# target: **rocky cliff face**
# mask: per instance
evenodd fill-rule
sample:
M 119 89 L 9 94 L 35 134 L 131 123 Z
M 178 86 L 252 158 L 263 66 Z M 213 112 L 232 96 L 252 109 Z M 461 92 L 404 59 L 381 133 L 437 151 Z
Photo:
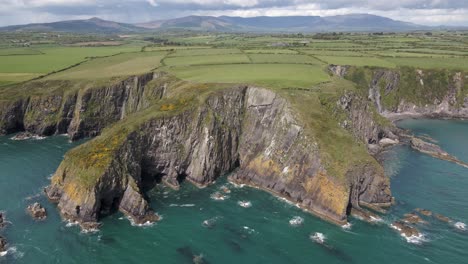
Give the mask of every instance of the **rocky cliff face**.
M 366 162 L 349 167 L 345 177 L 330 174 L 323 163 L 316 139 L 306 135 L 304 126 L 286 100 L 270 90 L 252 87 L 236 87 L 213 92 L 199 105 L 167 115 L 155 116 L 142 121 L 131 130 L 114 129 L 68 153 L 52 180 L 52 184 L 47 190 L 48 197 L 58 202 L 60 210 L 65 217 L 84 224 L 98 221 L 101 216 L 112 209 L 118 209 L 139 223 L 156 219 L 142 193 L 153 183 L 161 181 L 175 188 L 185 179 L 199 186 L 212 183 L 217 177 L 235 170 L 230 180 L 265 189 L 283 197 L 320 216 L 337 223 L 345 223 L 350 208 L 370 204 L 387 204 L 391 202 L 389 183 L 377 162 Z M 125 127 L 125 120 L 116 126 Z
M 376 107 L 382 115 L 391 119 L 395 119 L 412 116 L 416 117 L 420 116 L 437 117 L 462 118 L 468 117 L 468 73 L 460 71 L 436 70 L 423 70 L 412 68 L 403 68 L 394 70 L 384 69 L 358 69 L 354 68 L 347 73 L 345 77 L 357 83 L 363 89 L 367 88 L 369 92 L 369 97 L 374 103 Z
M 163 97 L 165 84 L 163 80 L 157 81 L 158 74 L 152 73 L 129 78 L 107 86 L 93 86 L 65 92 L 55 92 L 45 95 L 31 95 L 14 100 L 0 101 L 0 134 L 6 134 L 23 131 L 43 136 L 68 133 L 72 139 L 79 139 L 85 137 L 98 135 L 102 129 L 130 114 L 145 108 L 149 106 L 149 101 Z

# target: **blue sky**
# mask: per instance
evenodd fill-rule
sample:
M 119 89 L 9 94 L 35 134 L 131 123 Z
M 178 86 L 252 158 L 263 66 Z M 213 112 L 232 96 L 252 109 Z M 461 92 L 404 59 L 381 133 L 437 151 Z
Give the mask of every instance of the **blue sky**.
M 371 1 L 365 0 L 124 0 L 0 0 L 0 26 L 29 23 L 48 22 L 61 20 L 80 19 L 95 17 L 122 22 L 143 22 L 155 20 L 180 17 L 188 15 L 208 15 L 255 16 L 318 15 L 323 16 L 356 13 L 367 13 L 389 17 L 395 19 L 426 25 L 449 25 L 468 26 L 468 0 L 375 0 Z

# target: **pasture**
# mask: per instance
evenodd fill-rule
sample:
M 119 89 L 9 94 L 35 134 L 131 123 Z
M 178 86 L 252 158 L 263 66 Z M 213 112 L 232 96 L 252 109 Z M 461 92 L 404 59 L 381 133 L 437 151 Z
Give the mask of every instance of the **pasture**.
M 328 64 L 381 67 L 392 68 L 403 66 L 432 69 L 437 68 L 468 70 L 468 35 L 444 32 L 429 34 L 418 33 L 404 34 L 354 34 L 350 33 L 305 35 L 292 34 L 270 35 L 211 33 L 160 33 L 153 35 L 132 35 L 115 41 L 124 45 L 92 47 L 83 44 L 114 41 L 110 36 L 81 36 L 67 35 L 65 39 L 58 39 L 52 35 L 45 39 L 33 35 L 29 41 L 32 45 L 27 47 L 11 44 L 16 35 L 9 33 L 0 43 L 0 86 L 10 85 L 46 75 L 48 79 L 102 79 L 135 74 L 158 69 L 170 72 L 188 80 L 200 82 L 250 82 L 278 86 L 282 85 L 304 87 L 328 80 L 328 75 L 324 70 Z M 168 45 L 150 42 L 153 39 L 168 41 Z M 18 38 L 25 39 L 28 35 L 17 33 Z M 61 44 L 58 40 L 66 42 Z

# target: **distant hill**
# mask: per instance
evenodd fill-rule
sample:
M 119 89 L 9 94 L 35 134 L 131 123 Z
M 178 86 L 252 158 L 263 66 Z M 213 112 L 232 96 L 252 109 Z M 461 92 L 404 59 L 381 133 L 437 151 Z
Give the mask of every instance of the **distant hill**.
M 176 30 L 212 31 L 221 32 L 303 32 L 307 33 L 320 32 L 335 32 L 348 31 L 361 32 L 392 31 L 396 32 L 401 31 L 424 30 L 439 29 L 442 27 L 433 27 L 423 26 L 411 23 L 399 21 L 384 17 L 366 14 L 348 14 L 350 15 L 330 16 L 326 17 L 314 16 L 252 17 L 247 18 L 223 16 L 219 17 L 205 16 L 189 16 L 180 18 L 164 20 L 158 20 L 144 23 L 134 24 L 121 23 L 94 18 L 86 20 L 76 20 L 11 26 L 0 28 L 0 31 L 45 31 L 66 32 L 89 33 L 109 33 Z
M 318 16 L 305 16 L 261 17 L 252 17 L 248 18 L 223 16 L 219 17 L 203 16 L 194 16 L 165 20 L 161 20 L 138 24 L 136 26 L 152 29 L 166 30 L 175 29 L 183 29 L 213 31 L 241 31 L 264 32 L 319 32 L 342 31 L 407 31 L 423 29 L 430 29 L 430 27 L 394 20 L 384 17 L 366 14 L 351 14 L 346 15 L 322 17 Z
M 146 30 L 131 24 L 121 23 L 110 21 L 103 20 L 98 18 L 93 18 L 85 20 L 77 20 L 63 21 L 48 23 L 42 23 L 22 25 L 17 25 L 4 27 L 0 28 L 0 31 L 42 31 L 65 32 L 88 33 L 108 33 L 131 32 Z

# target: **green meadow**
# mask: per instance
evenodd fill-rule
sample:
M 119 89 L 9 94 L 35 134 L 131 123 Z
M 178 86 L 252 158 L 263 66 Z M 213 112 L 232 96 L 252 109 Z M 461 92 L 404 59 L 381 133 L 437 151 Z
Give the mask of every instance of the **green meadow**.
M 96 37 L 68 35 L 65 44 L 59 42 L 55 39 L 37 41 L 26 47 L 19 47 L 7 42 L 0 41 L 0 86 L 11 85 L 47 75 L 47 79 L 65 79 L 69 80 L 102 79 L 139 74 L 157 69 L 173 73 L 180 78 L 198 82 L 251 82 L 264 85 L 308 87 L 317 83 L 330 81 L 325 69 L 329 64 L 394 68 L 404 66 L 429 69 L 442 68 L 468 70 L 468 41 L 466 35 L 444 32 L 429 34 L 420 33 L 402 34 L 335 34 L 299 35 L 295 34 L 270 35 L 180 32 L 182 33 L 161 33 L 157 35 L 133 35 L 114 41 L 123 45 L 90 47 L 85 45 Z M 168 45 L 160 44 L 161 39 L 167 41 Z M 18 34 L 18 38 L 25 38 L 24 34 Z M 112 37 L 101 37 L 108 40 Z M 152 42 L 155 38 L 160 42 Z

